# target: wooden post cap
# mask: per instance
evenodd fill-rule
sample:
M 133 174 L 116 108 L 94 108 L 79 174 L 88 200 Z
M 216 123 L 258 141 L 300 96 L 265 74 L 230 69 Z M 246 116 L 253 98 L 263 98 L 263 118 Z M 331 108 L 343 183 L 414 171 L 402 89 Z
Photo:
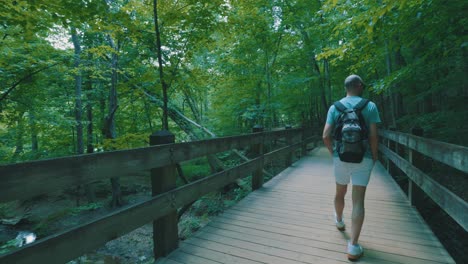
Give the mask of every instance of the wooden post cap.
M 264 129 L 263 126 L 259 125 L 255 125 L 252 130 L 254 132 L 252 133 L 263 132 Z
M 424 131 L 423 128 L 419 127 L 414 127 L 411 129 L 411 133 L 414 135 L 419 136 L 423 136 Z
M 170 131 L 165 130 L 161 130 L 153 133 L 150 137 L 150 145 L 155 145 L 170 144 L 175 142 L 175 135 L 170 132 Z

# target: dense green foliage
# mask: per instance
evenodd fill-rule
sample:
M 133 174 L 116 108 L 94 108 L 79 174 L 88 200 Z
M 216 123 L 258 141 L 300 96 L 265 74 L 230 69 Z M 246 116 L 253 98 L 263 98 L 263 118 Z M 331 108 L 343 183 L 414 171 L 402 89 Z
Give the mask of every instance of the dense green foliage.
M 467 2 L 462 0 L 348 1 L 277 0 L 273 1 L 201 1 L 184 0 L 180 1 L 161 1 L 158 7 L 165 76 L 169 86 L 169 105 L 172 110 L 170 127 L 179 141 L 210 136 L 207 130 L 219 135 L 235 134 L 249 131 L 254 124 L 261 124 L 268 128 L 287 125 L 322 125 L 329 104 L 343 95 L 343 78 L 352 73 L 360 74 L 370 86 L 368 95 L 378 103 L 386 126 L 394 126 L 404 131 L 415 125 L 423 126 L 431 136 L 458 144 L 467 145 L 468 111 L 464 104 L 468 96 L 466 73 L 467 38 L 465 32 Z M 133 148 L 147 145 L 148 135 L 162 126 L 161 94 L 151 0 L 83 0 L 33 1 L 7 1 L 0 6 L 0 162 L 6 163 L 78 153 L 80 133 L 88 134 L 84 139 L 93 150 Z M 117 107 L 115 111 L 115 140 L 105 136 L 105 121 L 109 114 L 109 93 L 113 84 L 117 87 Z M 207 129 L 203 130 L 196 126 L 182 122 L 180 118 L 186 118 Z M 72 44 L 73 34 L 77 42 Z

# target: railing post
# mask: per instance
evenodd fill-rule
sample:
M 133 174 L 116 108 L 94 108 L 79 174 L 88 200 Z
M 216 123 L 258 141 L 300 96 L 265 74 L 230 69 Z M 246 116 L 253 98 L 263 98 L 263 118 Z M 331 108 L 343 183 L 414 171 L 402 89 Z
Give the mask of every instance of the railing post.
M 256 190 L 262 187 L 264 181 L 263 174 L 264 164 L 262 161 L 261 164 L 253 173 L 252 178 L 252 190 Z M 252 151 L 256 157 L 263 155 L 264 144 L 263 143 L 263 138 L 262 136 L 262 140 L 260 143 L 252 145 Z M 264 128 L 260 125 L 257 125 L 253 127 L 252 132 L 254 133 L 258 133 L 263 132 Z
M 389 158 L 388 157 L 384 157 L 386 158 L 386 168 L 387 172 L 391 173 L 390 172 L 390 162 L 391 162 Z M 390 149 L 390 139 L 386 138 L 385 141 L 386 139 L 386 144 L 388 149 Z
M 153 244 L 154 258 L 156 259 L 160 257 L 166 256 L 171 252 L 178 247 L 178 221 L 177 208 L 174 208 L 174 210 L 165 216 L 153 221 Z M 176 188 L 176 164 L 172 164 L 168 166 L 151 169 L 152 197 Z M 158 145 L 174 143 L 175 141 L 175 137 L 171 132 L 164 130 L 153 133 L 150 137 L 150 145 Z
M 307 140 L 306 127 L 303 126 L 301 132 L 301 140 L 302 144 L 301 145 L 301 157 L 303 157 L 307 155 L 307 142 L 305 142 L 306 138 Z
M 412 206 L 417 206 L 421 201 L 423 199 L 424 193 L 417 185 L 413 184 L 413 180 L 409 179 L 408 190 L 408 195 Z M 425 166 L 424 162 L 424 158 L 423 155 L 417 152 L 410 149 L 409 160 L 411 164 L 419 169 L 423 170 Z M 411 129 L 411 133 L 416 136 L 422 137 L 424 133 L 423 129 L 419 127 L 414 127 Z M 411 197 L 410 195 L 411 192 Z
M 293 136 L 291 132 L 292 126 L 286 124 L 285 129 L 287 131 L 285 139 L 286 141 L 287 146 L 293 145 L 292 144 L 293 140 Z M 292 160 L 293 152 L 291 151 L 286 154 L 285 163 L 285 167 L 288 167 L 292 165 Z
M 412 206 L 414 205 L 413 196 L 413 182 L 408 176 L 408 198 L 410 202 L 411 207 Z M 413 150 L 410 148 L 408 148 L 408 161 L 411 163 L 409 164 L 413 164 Z
M 395 176 L 396 176 L 397 168 L 389 159 L 387 166 L 387 169 L 390 175 Z M 389 139 L 388 144 L 388 148 L 392 151 L 396 153 L 397 153 L 397 143 Z M 390 127 L 389 129 L 390 131 L 394 131 L 397 129 L 393 127 Z

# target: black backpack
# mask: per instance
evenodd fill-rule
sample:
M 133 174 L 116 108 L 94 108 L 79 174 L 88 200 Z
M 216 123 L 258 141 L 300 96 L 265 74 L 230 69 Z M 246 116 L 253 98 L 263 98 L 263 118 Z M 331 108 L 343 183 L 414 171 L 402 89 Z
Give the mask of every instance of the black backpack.
M 335 144 L 336 150 L 341 161 L 353 163 L 360 163 L 363 159 L 366 148 L 363 141 L 368 139 L 368 133 L 364 118 L 361 113 L 368 103 L 368 99 L 363 99 L 353 108 L 346 108 L 342 103 L 338 101 L 333 104 L 340 113 L 334 133 Z

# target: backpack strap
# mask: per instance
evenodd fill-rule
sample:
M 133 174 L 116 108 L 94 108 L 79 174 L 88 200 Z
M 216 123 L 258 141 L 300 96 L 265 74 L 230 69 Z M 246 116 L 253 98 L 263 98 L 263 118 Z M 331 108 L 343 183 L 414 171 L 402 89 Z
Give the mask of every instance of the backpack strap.
M 363 98 L 354 108 L 357 113 L 358 114 L 361 127 L 362 128 L 363 138 L 368 138 L 368 133 L 366 123 L 364 118 L 362 114 L 362 111 L 367 105 L 370 101 L 371 100 L 365 99 Z
M 360 111 L 364 109 L 367 105 L 369 102 L 369 100 L 367 99 L 361 99 L 361 101 L 353 108 L 356 110 Z
M 334 104 L 335 108 L 340 112 L 345 112 L 347 108 L 339 101 L 336 101 Z

